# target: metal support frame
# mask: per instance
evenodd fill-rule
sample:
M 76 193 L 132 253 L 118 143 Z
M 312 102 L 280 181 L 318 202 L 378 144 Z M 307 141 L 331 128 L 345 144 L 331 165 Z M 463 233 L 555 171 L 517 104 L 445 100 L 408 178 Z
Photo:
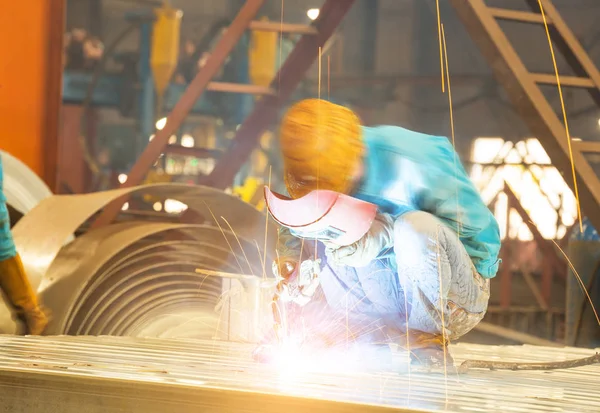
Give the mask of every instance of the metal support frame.
M 253 111 L 240 127 L 229 149 L 221 158 L 209 176 L 201 183 L 222 189 L 227 188 L 232 182 L 237 172 L 248 157 L 264 131 L 276 120 L 279 111 L 289 98 L 308 70 L 319 56 L 319 48 L 324 46 L 353 4 L 356 0 L 327 0 L 321 9 L 319 18 L 314 22 L 319 34 L 313 35 L 306 35 L 302 37 L 276 76 L 271 86 L 279 92 L 275 95 L 263 97 L 256 105 Z
M 205 65 L 198 73 L 168 116 L 166 124 L 162 130 L 157 131 L 153 140 L 149 143 L 128 175 L 128 180 L 120 187 L 132 187 L 140 184 L 167 144 L 171 135 L 175 133 L 198 99 L 206 89 L 212 79 L 242 36 L 250 23 L 264 3 L 264 0 L 248 0 L 244 5 L 225 33 L 221 38 Z M 108 205 L 91 227 L 98 227 L 111 223 L 118 214 L 125 199 L 121 199 Z
M 554 275 L 557 274 L 562 278 L 566 278 L 566 264 L 559 254 L 552 242 L 544 238 L 536 226 L 533 222 L 517 196 L 511 188 L 508 182 L 504 182 L 504 186 L 502 191 L 507 197 L 507 215 L 506 219 L 507 231 L 510 229 L 510 215 L 511 210 L 515 210 L 519 215 L 532 234 L 535 244 L 543 256 L 541 289 L 528 272 L 522 274 L 526 282 L 536 300 L 541 310 L 549 310 L 549 305 L 551 298 L 552 287 L 554 280 Z M 501 256 L 505 264 L 501 266 L 499 275 L 500 285 L 500 308 L 506 310 L 511 307 L 512 285 L 512 278 L 511 259 L 514 248 L 513 242 L 508 239 L 508 232 L 507 234 L 507 240 L 503 245 Z M 491 206 L 498 200 L 497 196 L 490 203 Z
M 542 252 L 553 269 L 559 273 L 564 277 L 567 277 L 564 273 L 565 267 L 565 263 L 559 256 L 554 246 L 550 240 L 545 239 L 531 219 L 528 213 L 522 205 L 514 192 L 513 192 L 508 183 L 505 182 L 503 191 L 508 197 L 510 206 L 515 209 L 532 234 L 535 241 Z
M 547 309 L 551 298 L 551 291 L 555 273 L 560 275 L 563 279 L 566 278 L 566 264 L 559 256 L 552 242 L 544 238 L 515 194 L 506 181 L 503 190 L 508 199 L 508 215 L 513 208 L 517 212 L 532 234 L 535 242 L 544 257 L 541 291 L 537 286 L 529 274 L 524 275 L 526 281 L 541 308 Z M 510 294 L 510 275 L 507 279 L 508 286 L 504 285 L 505 279 L 502 279 L 503 287 L 501 300 L 505 309 L 510 305 L 510 295 L 506 296 L 506 293 Z
M 314 30 L 303 30 L 304 35 L 290 55 L 267 91 L 247 85 L 245 92 L 258 93 L 265 95 L 257 103 L 249 117 L 241 125 L 228 151 L 224 153 L 210 175 L 200 183 L 223 189 L 231 184 L 237 172 L 257 144 L 261 135 L 277 118 L 278 112 L 290 97 L 308 70 L 319 56 L 319 49 L 325 46 L 337 27 L 356 0 L 327 0 L 321 9 L 320 17 L 314 22 Z M 253 19 L 263 4 L 265 0 L 247 0 L 234 20 L 217 45 L 207 63 L 197 75 L 167 118 L 167 122 L 164 128 L 156 133 L 128 175 L 128 180 L 120 187 L 132 187 L 140 184 L 149 170 L 167 146 L 169 137 L 178 129 L 202 93 L 210 87 L 211 80 L 241 37 L 246 29 L 259 23 L 253 23 Z M 106 207 L 91 227 L 98 227 L 112 222 L 117 215 L 126 199 L 121 199 Z M 227 86 L 221 91 L 232 91 Z
M 556 77 L 543 74 L 535 74 L 528 71 L 496 19 L 500 19 L 537 24 L 543 23 L 537 0 L 524 0 L 534 12 L 519 12 L 488 7 L 483 0 L 449 0 L 491 67 L 498 80 L 504 87 L 509 97 L 534 135 L 539 139 L 554 164 L 562 174 L 569 186 L 574 190 L 574 184 L 568 140 L 564 125 L 540 89 L 540 83 L 557 85 Z M 561 85 L 567 87 L 586 87 L 595 102 L 600 105 L 600 73 L 581 45 L 550 0 L 541 0 L 549 26 L 552 39 L 578 77 L 560 76 Z M 571 141 L 573 160 L 577 176 L 580 202 L 582 209 L 596 228 L 600 228 L 600 180 L 584 156 L 584 152 L 599 152 L 600 143 L 587 143 Z

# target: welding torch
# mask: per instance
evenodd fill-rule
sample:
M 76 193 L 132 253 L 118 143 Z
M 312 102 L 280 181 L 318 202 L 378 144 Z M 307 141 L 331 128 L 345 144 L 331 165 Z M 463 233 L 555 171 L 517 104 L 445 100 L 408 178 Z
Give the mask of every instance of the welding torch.
M 280 262 L 276 260 L 273 264 L 274 272 L 277 278 L 276 290 L 271 303 L 274 324 L 273 327 L 277 341 L 280 343 L 285 339 L 288 319 L 287 314 L 286 301 L 290 301 L 292 294 L 295 290 L 293 286 L 297 283 L 298 275 L 298 263 L 287 261 Z

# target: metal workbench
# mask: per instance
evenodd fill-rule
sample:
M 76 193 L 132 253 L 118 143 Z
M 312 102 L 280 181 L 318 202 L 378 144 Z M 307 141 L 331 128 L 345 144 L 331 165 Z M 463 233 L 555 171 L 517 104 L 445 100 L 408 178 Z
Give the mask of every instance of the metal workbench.
M 242 344 L 211 341 L 152 340 L 110 337 L 30 337 L 0 336 L 0 412 L 44 412 L 235 412 L 340 412 L 344 411 L 377 412 L 393 409 L 400 412 L 600 412 L 600 366 L 588 366 L 575 369 L 549 372 L 531 371 L 472 371 L 465 375 L 376 373 L 353 371 L 294 372 L 252 362 L 250 356 L 252 347 Z M 548 361 L 584 357 L 593 354 L 592 350 L 550 348 L 527 346 L 504 347 L 460 344 L 451 348 L 457 363 L 467 358 L 525 361 Z

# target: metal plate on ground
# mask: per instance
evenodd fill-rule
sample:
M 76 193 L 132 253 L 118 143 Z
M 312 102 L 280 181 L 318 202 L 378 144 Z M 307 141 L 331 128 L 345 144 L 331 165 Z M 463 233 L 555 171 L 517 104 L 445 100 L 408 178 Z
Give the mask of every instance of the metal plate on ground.
M 284 368 L 254 363 L 250 357 L 252 346 L 233 343 L 196 340 L 158 340 L 109 337 L 28 337 L 0 336 L 0 397 L 5 411 L 34 413 L 41 412 L 221 412 L 267 412 L 345 411 L 375 412 L 393 410 L 403 412 L 595 412 L 600 411 L 600 366 L 587 366 L 574 369 L 547 372 L 537 371 L 494 371 L 474 370 L 465 375 L 376 373 L 331 370 L 326 372 L 292 371 Z M 563 349 L 528 346 L 488 346 L 462 344 L 451 347 L 457 363 L 469 359 L 539 362 L 572 359 L 592 355 L 594 351 L 569 348 Z

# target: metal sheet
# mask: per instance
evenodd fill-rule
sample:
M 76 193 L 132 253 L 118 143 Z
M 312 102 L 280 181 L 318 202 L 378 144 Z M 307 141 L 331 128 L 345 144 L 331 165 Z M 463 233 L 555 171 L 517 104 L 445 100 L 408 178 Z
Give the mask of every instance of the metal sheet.
M 147 194 L 166 199 L 176 199 L 186 204 L 189 208 L 205 218 L 210 222 L 214 222 L 213 215 L 218 219 L 224 217 L 237 234 L 248 239 L 255 239 L 260 245 L 264 244 L 266 227 L 264 215 L 248 204 L 235 197 L 213 188 L 180 184 L 157 184 L 79 195 L 63 195 L 50 197 L 44 200 L 18 222 L 13 231 L 13 236 L 32 284 L 37 287 L 46 271 L 58 253 L 66 239 L 89 218 L 112 201 L 124 195 Z M 273 240 L 277 233 L 271 223 L 267 240 Z M 220 220 L 219 225 L 228 227 L 224 220 Z
M 7 152 L 0 150 L 0 156 L 2 157 L 3 177 L 3 191 L 8 204 L 23 214 L 27 213 L 44 199 L 49 197 L 53 194 L 50 189 L 35 172 L 18 159 Z
M 547 372 L 525 371 L 475 371 L 463 376 L 432 374 L 367 373 L 358 371 L 293 372 L 255 363 L 249 358 L 251 347 L 241 344 L 194 340 L 156 340 L 107 337 L 57 337 L 35 338 L 0 337 L 0 395 L 4 407 L 13 412 L 78 412 L 111 412 L 115 411 L 144 412 L 174 411 L 251 412 L 359 411 L 364 412 L 396 411 L 445 412 L 600 412 L 599 366 L 588 366 L 575 369 Z M 503 347 L 461 344 L 451 347 L 457 362 L 469 358 L 523 361 L 555 361 L 588 356 L 593 351 L 571 348 L 561 349 L 530 346 Z
M 196 268 L 267 276 L 263 266 L 273 258 L 268 255 L 265 259 L 263 251 L 274 251 L 273 244 L 276 239 L 276 229 L 264 214 L 233 196 L 212 188 L 173 184 L 138 187 L 90 194 L 55 196 L 46 199 L 21 219 L 12 232 L 33 286 L 40 286 L 40 297 L 53 316 L 47 331 L 51 334 L 167 335 L 171 337 L 182 335 L 208 338 L 227 327 L 227 337 L 232 337 L 232 325 L 245 327 L 243 336 L 247 338 L 250 324 L 245 317 L 227 314 L 227 322 L 223 324 L 223 312 L 230 312 L 234 302 L 226 296 L 227 305 L 221 308 L 221 314 L 215 314 L 215 306 L 223 301 L 223 294 L 233 281 L 221 279 L 213 280 L 194 272 Z M 179 200 L 204 219 L 204 225 L 192 225 L 161 223 L 135 223 L 117 224 L 89 231 L 63 248 L 64 240 L 101 208 L 126 193 L 150 194 L 159 198 Z M 0 332 L 15 333 L 15 325 L 8 312 L 0 312 Z M 168 328 L 168 334 L 156 327 L 158 320 L 165 320 L 168 315 L 178 320 L 179 329 Z M 238 294 L 240 300 L 248 300 L 247 296 Z M 261 294 L 255 288 L 251 294 Z
M 240 313 L 233 317 L 229 314 L 232 292 L 224 277 L 208 277 L 195 272 L 196 268 L 229 272 L 253 274 L 259 279 L 263 276 L 263 259 L 254 243 L 217 227 L 167 224 L 128 223 L 120 225 L 113 225 L 89 232 L 62 250 L 48 271 L 40 291 L 41 298 L 54 315 L 46 334 L 104 335 L 158 337 L 232 338 L 250 340 L 258 325 L 250 323 L 250 319 L 257 314 L 251 311 Z M 270 291 L 262 306 L 262 313 L 269 314 Z M 227 304 L 216 310 L 221 300 L 227 300 Z M 264 318 L 264 329 L 269 321 Z

